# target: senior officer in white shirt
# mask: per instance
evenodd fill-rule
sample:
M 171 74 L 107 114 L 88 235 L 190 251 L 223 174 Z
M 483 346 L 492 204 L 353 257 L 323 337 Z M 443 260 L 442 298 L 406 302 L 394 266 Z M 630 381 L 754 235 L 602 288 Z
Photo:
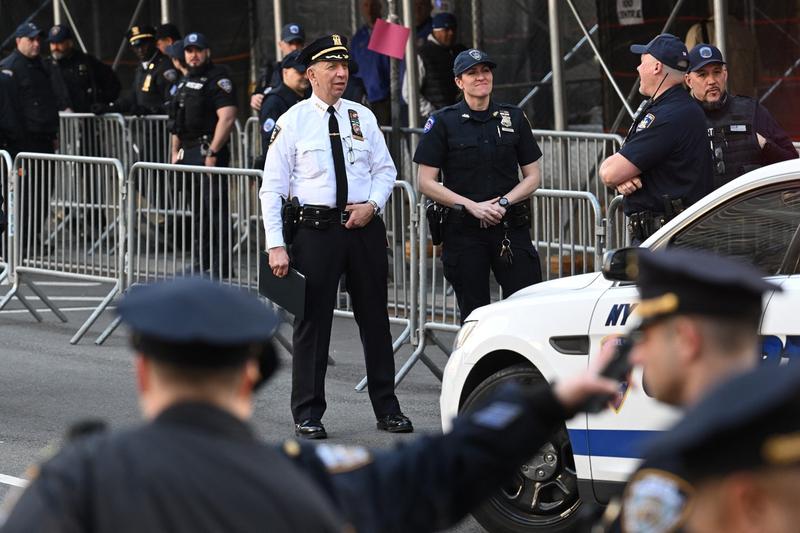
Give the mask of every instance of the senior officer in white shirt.
M 281 206 L 284 201 L 296 198 L 302 208 L 302 220 L 296 228 L 291 250 L 291 265 L 306 276 L 305 316 L 294 323 L 291 407 L 297 436 L 312 439 L 326 438 L 327 434 L 321 420 L 326 408 L 324 381 L 327 367 L 333 312 L 340 277 L 345 274 L 364 350 L 370 397 L 379 429 L 397 433 L 413 432 L 412 423 L 401 411 L 394 389 L 394 360 L 387 308 L 387 274 L 386 229 L 379 215 L 392 191 L 396 171 L 373 113 L 365 106 L 340 98 L 347 86 L 349 53 L 346 38 L 334 34 L 316 40 L 304 49 L 299 60 L 308 65 L 307 74 L 313 93 L 311 97 L 295 105 L 278 119 L 270 141 L 260 194 L 270 265 L 276 276 L 283 277 L 288 273 L 290 260 L 282 232 Z

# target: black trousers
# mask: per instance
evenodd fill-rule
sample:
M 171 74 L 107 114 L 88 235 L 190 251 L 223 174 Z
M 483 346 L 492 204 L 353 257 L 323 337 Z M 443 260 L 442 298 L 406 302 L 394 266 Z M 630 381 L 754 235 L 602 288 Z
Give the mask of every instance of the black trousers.
M 364 228 L 348 229 L 334 222 L 325 230 L 299 228 L 295 236 L 291 251 L 292 266 L 306 276 L 305 318 L 294 323 L 291 407 L 294 420 L 298 423 L 308 419 L 321 420 L 326 409 L 325 384 L 333 315 L 339 281 L 342 275 L 346 274 L 347 284 L 364 351 L 369 395 L 376 417 L 400 412 L 399 402 L 394 392 L 394 357 L 387 308 L 387 288 L 388 262 L 386 248 L 386 230 L 382 220 L 376 216 Z
M 457 298 L 462 323 L 475 308 L 490 304 L 489 271 L 493 272 L 496 280 L 502 286 L 504 298 L 525 287 L 540 282 L 542 278 L 539 257 L 531 242 L 528 228 L 523 226 L 506 230 L 502 223 L 488 228 L 484 228 L 458 223 L 452 223 L 445 226 L 442 258 L 444 275 L 453 287 Z M 507 233 L 513 254 L 511 265 L 500 255 L 502 241 Z
M 193 269 L 200 272 L 209 272 L 212 278 L 230 277 L 229 253 L 230 255 L 229 237 L 230 227 L 228 181 L 227 176 L 221 176 L 194 174 L 192 188 L 188 192 L 191 196 L 191 207 L 193 215 L 192 233 L 191 237 L 194 244 L 195 254 Z M 188 165 L 204 165 L 205 158 L 200 144 L 184 149 L 183 158 L 177 163 Z M 227 167 L 230 159 L 230 153 L 227 146 L 217 154 L 217 167 Z

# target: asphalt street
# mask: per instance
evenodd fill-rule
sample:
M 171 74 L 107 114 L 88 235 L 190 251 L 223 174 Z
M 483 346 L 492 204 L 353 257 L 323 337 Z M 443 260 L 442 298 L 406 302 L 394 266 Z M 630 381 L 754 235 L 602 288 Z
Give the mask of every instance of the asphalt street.
M 4 498 L 10 488 L 8 476 L 22 477 L 28 466 L 43 459 L 58 447 L 65 429 L 76 421 L 88 418 L 104 419 L 113 427 L 124 427 L 140 421 L 136 399 L 133 370 L 125 329 L 121 327 L 101 346 L 94 345 L 94 339 L 114 317 L 113 309 L 105 313 L 78 345 L 69 345 L 69 339 L 111 287 L 106 285 L 53 278 L 42 279 L 40 287 L 67 315 L 69 323 L 61 323 L 52 312 L 42 311 L 43 323 L 38 323 L 15 298 L 0 314 L 0 349 L 2 369 L 0 380 L 0 498 Z M 326 382 L 328 407 L 324 420 L 331 442 L 357 444 L 375 448 L 383 448 L 414 439 L 419 433 L 440 433 L 439 408 L 440 383 L 422 363 L 416 365 L 397 390 L 402 409 L 414 421 L 415 433 L 408 435 L 393 435 L 377 431 L 367 394 L 354 392 L 354 387 L 364 374 L 363 357 L 355 322 L 345 318 L 335 318 L 331 354 L 337 364 L 329 368 Z M 253 423 L 257 431 L 268 441 L 280 441 L 294 435 L 289 406 L 290 382 L 290 355 L 281 349 L 283 367 L 258 395 Z M 469 517 L 450 531 L 464 533 L 484 530 Z M 407 344 L 395 356 L 398 369 L 412 351 Z M 428 354 L 440 365 L 444 365 L 446 356 L 434 348 Z M 24 289 L 37 309 L 45 309 L 44 304 Z M 8 292 L 10 285 L 0 285 L 0 297 Z

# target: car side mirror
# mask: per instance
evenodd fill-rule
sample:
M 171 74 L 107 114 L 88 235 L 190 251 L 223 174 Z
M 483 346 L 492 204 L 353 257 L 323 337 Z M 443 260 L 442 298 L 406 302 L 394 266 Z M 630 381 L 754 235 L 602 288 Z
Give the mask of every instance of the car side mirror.
M 638 275 L 638 267 L 637 256 L 639 252 L 639 247 L 630 247 L 607 251 L 603 256 L 602 273 L 605 279 L 612 281 L 633 282 L 637 281 Z

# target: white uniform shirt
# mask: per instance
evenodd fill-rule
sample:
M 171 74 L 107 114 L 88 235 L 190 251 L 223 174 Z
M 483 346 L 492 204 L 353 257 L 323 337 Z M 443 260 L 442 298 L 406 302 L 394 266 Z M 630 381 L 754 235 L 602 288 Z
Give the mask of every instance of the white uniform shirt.
M 329 106 L 313 94 L 309 99 L 297 103 L 278 119 L 266 158 L 262 184 L 259 192 L 268 248 L 283 246 L 281 211 L 282 199 L 297 197 L 301 205 L 309 204 L 336 207 L 336 179 L 329 133 Z M 362 203 L 372 199 L 382 210 L 391 193 L 397 173 L 374 114 L 367 107 L 341 98 L 335 105 L 348 181 L 348 203 Z

